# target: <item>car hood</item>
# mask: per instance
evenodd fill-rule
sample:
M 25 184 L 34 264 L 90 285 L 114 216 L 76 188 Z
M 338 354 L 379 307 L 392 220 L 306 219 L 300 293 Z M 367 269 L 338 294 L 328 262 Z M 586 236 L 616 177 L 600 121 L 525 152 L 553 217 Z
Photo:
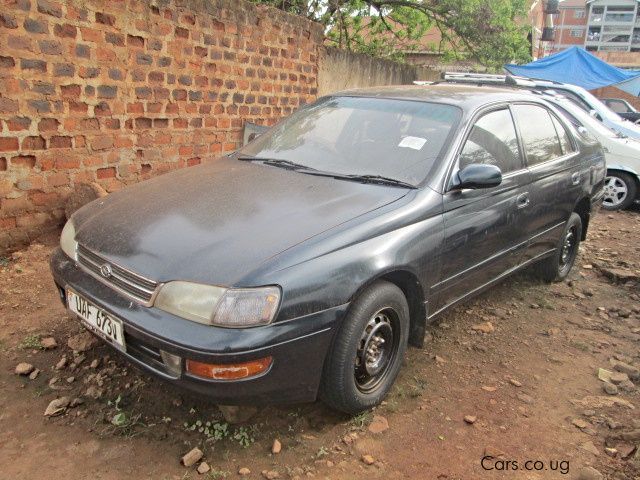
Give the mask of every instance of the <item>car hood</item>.
M 311 175 L 260 164 L 224 158 L 208 164 L 180 170 L 143 182 L 93 202 L 77 212 L 73 217 L 77 242 L 102 256 L 107 260 L 156 281 L 182 280 L 230 286 L 272 257 L 320 233 L 401 198 L 409 190 L 390 186 L 366 184 Z

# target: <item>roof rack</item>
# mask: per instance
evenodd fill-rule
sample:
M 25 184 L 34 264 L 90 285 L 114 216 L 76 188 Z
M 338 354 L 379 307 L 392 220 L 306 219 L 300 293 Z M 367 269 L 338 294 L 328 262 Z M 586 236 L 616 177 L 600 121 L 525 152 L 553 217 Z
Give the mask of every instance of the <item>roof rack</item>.
M 499 74 L 471 73 L 443 72 L 441 81 L 445 82 L 460 83 L 470 83 L 478 85 L 518 86 L 531 87 L 536 86 L 535 82 L 525 77 L 515 76 L 509 74 L 505 75 Z

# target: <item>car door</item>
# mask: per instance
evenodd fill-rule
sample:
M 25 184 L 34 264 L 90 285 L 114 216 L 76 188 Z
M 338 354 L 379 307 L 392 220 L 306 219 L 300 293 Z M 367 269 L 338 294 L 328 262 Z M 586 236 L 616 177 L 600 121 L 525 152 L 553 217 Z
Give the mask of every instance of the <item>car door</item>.
M 529 203 L 522 211 L 522 227 L 529 239 L 522 261 L 532 261 L 556 248 L 565 224 L 576 204 L 581 188 L 581 184 L 589 174 L 588 167 L 581 162 L 576 142 L 563 122 L 546 107 L 539 104 L 518 104 L 511 107 L 522 139 L 525 159 L 531 182 L 527 191 Z
M 483 189 L 448 190 L 443 195 L 443 213 L 445 237 L 440 280 L 434 287 L 436 306 L 433 310 L 435 313 L 471 293 L 515 266 L 522 251 L 524 238 L 518 228 L 520 208 L 523 201 L 521 194 L 528 181 L 528 172 L 525 168 L 512 116 L 507 104 L 483 112 L 477 117 L 470 128 L 453 167 L 452 175 L 471 163 L 490 163 L 499 167 L 503 175 L 502 183 L 495 187 Z

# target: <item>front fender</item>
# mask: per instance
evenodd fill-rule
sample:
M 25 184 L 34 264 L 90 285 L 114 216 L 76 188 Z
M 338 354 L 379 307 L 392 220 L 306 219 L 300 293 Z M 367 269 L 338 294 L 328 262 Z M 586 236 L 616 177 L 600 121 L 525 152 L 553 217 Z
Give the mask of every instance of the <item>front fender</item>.
M 373 238 L 332 251 L 304 262 L 276 272 L 272 277 L 272 283 L 276 283 L 282 287 L 283 295 L 279 320 L 292 318 L 348 303 L 365 287 L 373 280 L 397 271 L 407 272 L 417 280 L 422 289 L 422 297 L 426 299 L 429 287 L 439 275 L 441 247 L 444 235 L 441 215 L 436 215 Z
M 623 171 L 630 174 L 634 176 L 640 181 L 640 175 L 637 171 L 632 168 L 628 166 L 615 163 L 607 163 L 607 171 L 612 170 L 616 170 Z

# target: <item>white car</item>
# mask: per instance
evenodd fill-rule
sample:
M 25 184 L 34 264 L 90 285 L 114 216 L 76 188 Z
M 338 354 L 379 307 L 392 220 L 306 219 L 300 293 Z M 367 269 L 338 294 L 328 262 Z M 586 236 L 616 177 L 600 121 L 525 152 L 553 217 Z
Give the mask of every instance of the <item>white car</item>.
M 537 91 L 541 91 L 551 94 L 559 94 L 572 100 L 582 109 L 611 129 L 623 135 L 640 141 L 640 126 L 623 118 L 585 89 L 575 85 L 540 79 L 508 75 L 484 74 L 444 72 L 443 81 L 449 82 L 479 84 L 507 85 Z
M 535 79 L 528 79 L 538 88 L 554 92 L 567 97 L 572 100 L 584 110 L 611 129 L 623 135 L 634 139 L 640 141 L 640 127 L 634 123 L 623 118 L 611 109 L 588 91 L 581 87 L 569 84 Z
M 572 100 L 556 96 L 544 96 L 558 110 L 576 127 L 581 135 L 590 134 L 601 144 L 604 150 L 607 167 L 607 175 L 605 181 L 605 192 L 603 202 L 603 208 L 610 210 L 615 210 L 627 208 L 638 199 L 638 194 L 640 190 L 640 142 L 623 136 L 605 126 L 576 105 Z

